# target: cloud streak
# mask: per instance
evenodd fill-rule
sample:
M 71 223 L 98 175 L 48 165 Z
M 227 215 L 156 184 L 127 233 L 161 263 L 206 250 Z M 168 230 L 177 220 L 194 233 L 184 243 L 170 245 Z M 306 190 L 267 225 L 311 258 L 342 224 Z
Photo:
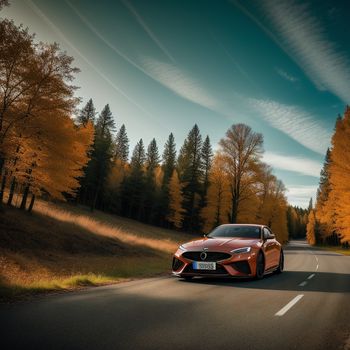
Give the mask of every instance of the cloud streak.
M 201 106 L 212 110 L 217 105 L 217 101 L 208 93 L 202 88 L 200 83 L 195 80 L 174 65 L 149 58 L 141 58 L 141 64 L 137 63 L 125 54 L 102 35 L 72 3 L 68 0 L 66 2 L 85 25 L 103 42 L 113 51 L 127 62 L 153 80 L 177 94 L 177 95 Z
M 260 116 L 273 127 L 281 131 L 305 147 L 313 151 L 324 155 L 329 144 L 331 136 L 331 133 L 320 125 L 318 120 L 311 114 L 296 106 L 282 104 L 272 100 L 266 100 L 252 99 L 248 99 L 249 104 L 255 111 Z
M 302 207 L 307 208 L 309 203 L 310 198 L 313 198 L 314 203 L 315 202 L 318 185 L 301 185 L 299 186 L 291 186 L 287 188 L 287 197 L 289 204 Z
M 282 155 L 282 154 L 271 152 L 264 152 L 263 160 L 274 168 L 284 170 L 291 171 L 301 175 L 305 175 L 314 177 L 319 179 L 322 164 L 316 161 L 302 157 Z
M 324 28 L 319 20 L 311 14 L 308 6 L 304 4 L 298 4 L 292 1 L 264 1 L 262 6 L 265 13 L 278 34 L 272 38 L 278 37 L 277 42 L 302 69 L 313 82 L 319 90 L 328 90 L 337 96 L 346 103 L 350 103 L 350 61 L 348 57 L 337 49 L 336 45 L 327 38 Z
M 216 111 L 218 105 L 218 101 L 205 89 L 204 89 L 200 83 L 182 70 L 171 64 L 166 63 L 146 57 L 142 59 L 144 69 L 158 82 L 172 91 L 179 96 L 203 107 Z
M 291 75 L 285 71 L 281 69 L 276 67 L 275 69 L 278 74 L 283 78 L 288 81 L 292 82 L 293 83 L 297 82 L 299 79 Z
M 148 35 L 151 39 L 158 47 L 164 54 L 164 55 L 168 57 L 171 62 L 175 63 L 175 60 L 166 48 L 157 37 L 149 27 L 141 16 L 132 5 L 129 1 L 125 0 L 121 0 L 125 6 L 135 18 L 136 20 Z
M 40 9 L 37 5 L 34 4 L 31 0 L 27 0 L 29 5 L 36 14 L 46 22 L 56 35 L 66 42 L 66 44 L 72 48 L 98 75 L 104 80 L 116 91 L 120 94 L 144 113 L 149 116 L 153 118 L 152 114 L 145 110 L 142 106 L 137 103 L 130 97 L 120 88 L 107 77 L 84 55 L 82 53 L 61 31 Z

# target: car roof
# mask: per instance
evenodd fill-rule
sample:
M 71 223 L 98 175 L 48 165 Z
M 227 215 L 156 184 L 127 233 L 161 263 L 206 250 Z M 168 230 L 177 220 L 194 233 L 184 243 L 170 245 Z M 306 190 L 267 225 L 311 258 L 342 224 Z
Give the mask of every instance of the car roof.
M 263 227 L 267 227 L 266 225 L 258 224 L 223 224 L 219 226 L 248 226 L 261 227 L 259 228 Z

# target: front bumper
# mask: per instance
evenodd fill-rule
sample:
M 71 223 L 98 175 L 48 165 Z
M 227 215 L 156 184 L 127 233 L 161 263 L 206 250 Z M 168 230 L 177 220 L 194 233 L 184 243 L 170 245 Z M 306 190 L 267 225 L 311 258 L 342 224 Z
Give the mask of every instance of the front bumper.
M 254 251 L 249 253 L 239 254 L 234 254 L 229 258 L 224 260 L 216 261 L 216 270 L 194 270 L 192 266 L 193 260 L 186 259 L 182 256 L 183 252 L 179 249 L 175 254 L 173 258 L 173 264 L 172 275 L 179 277 L 193 277 L 197 276 L 202 277 L 235 277 L 239 278 L 246 277 L 254 277 L 256 272 L 256 254 Z

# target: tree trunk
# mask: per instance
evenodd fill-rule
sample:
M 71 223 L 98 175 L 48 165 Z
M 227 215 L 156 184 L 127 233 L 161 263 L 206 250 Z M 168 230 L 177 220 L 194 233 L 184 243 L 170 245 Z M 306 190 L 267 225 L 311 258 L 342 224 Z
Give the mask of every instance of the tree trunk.
M 13 198 L 16 185 L 16 178 L 14 177 L 13 176 L 10 188 L 10 191 L 7 203 L 7 205 L 11 206 L 12 204 L 12 202 Z
M 99 179 L 96 190 L 94 194 L 93 200 L 90 207 L 90 211 L 93 212 L 96 206 L 97 200 L 99 195 L 101 184 L 101 183 L 100 179 Z
M 24 190 L 24 191 L 20 207 L 21 210 L 25 210 L 26 209 L 26 205 L 29 193 L 29 185 L 27 185 Z
M 33 208 L 35 200 L 35 194 L 32 194 L 32 195 L 29 207 L 28 208 L 28 212 L 31 212 Z
M 4 192 L 6 185 L 7 178 L 6 174 L 3 174 L 1 182 L 0 195 L 0 203 L 2 203 L 3 202 Z

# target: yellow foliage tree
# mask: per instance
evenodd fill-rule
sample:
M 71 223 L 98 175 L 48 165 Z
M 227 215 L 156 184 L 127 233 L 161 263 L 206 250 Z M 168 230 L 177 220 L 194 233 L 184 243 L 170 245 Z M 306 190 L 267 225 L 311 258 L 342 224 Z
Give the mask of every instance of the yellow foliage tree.
M 326 217 L 329 224 L 333 231 L 339 234 L 342 242 L 350 241 L 350 166 L 350 107 L 348 106 L 344 114 L 344 117 L 337 120 L 336 129 L 332 139 L 332 143 L 331 162 L 329 168 L 329 178 L 331 191 L 330 191 L 328 203 L 326 205 L 328 215 Z
M 315 212 L 312 208 L 309 213 L 307 226 L 306 235 L 308 243 L 312 245 L 315 245 L 316 241 L 315 231 L 316 229 L 316 221 Z
M 174 170 L 169 183 L 169 213 L 167 216 L 167 220 L 173 224 L 179 230 L 182 226 L 185 211 L 182 206 L 183 199 L 182 190 L 182 185 L 179 180 L 178 174 L 176 170 Z
M 223 159 L 220 155 L 216 155 L 213 161 L 213 164 L 209 174 L 209 183 L 210 183 L 207 194 L 207 205 L 201 210 L 201 218 L 204 224 L 204 231 L 208 232 L 214 228 L 215 226 L 229 222 L 229 216 L 231 208 L 231 195 L 229 179 L 226 173 L 223 169 Z

